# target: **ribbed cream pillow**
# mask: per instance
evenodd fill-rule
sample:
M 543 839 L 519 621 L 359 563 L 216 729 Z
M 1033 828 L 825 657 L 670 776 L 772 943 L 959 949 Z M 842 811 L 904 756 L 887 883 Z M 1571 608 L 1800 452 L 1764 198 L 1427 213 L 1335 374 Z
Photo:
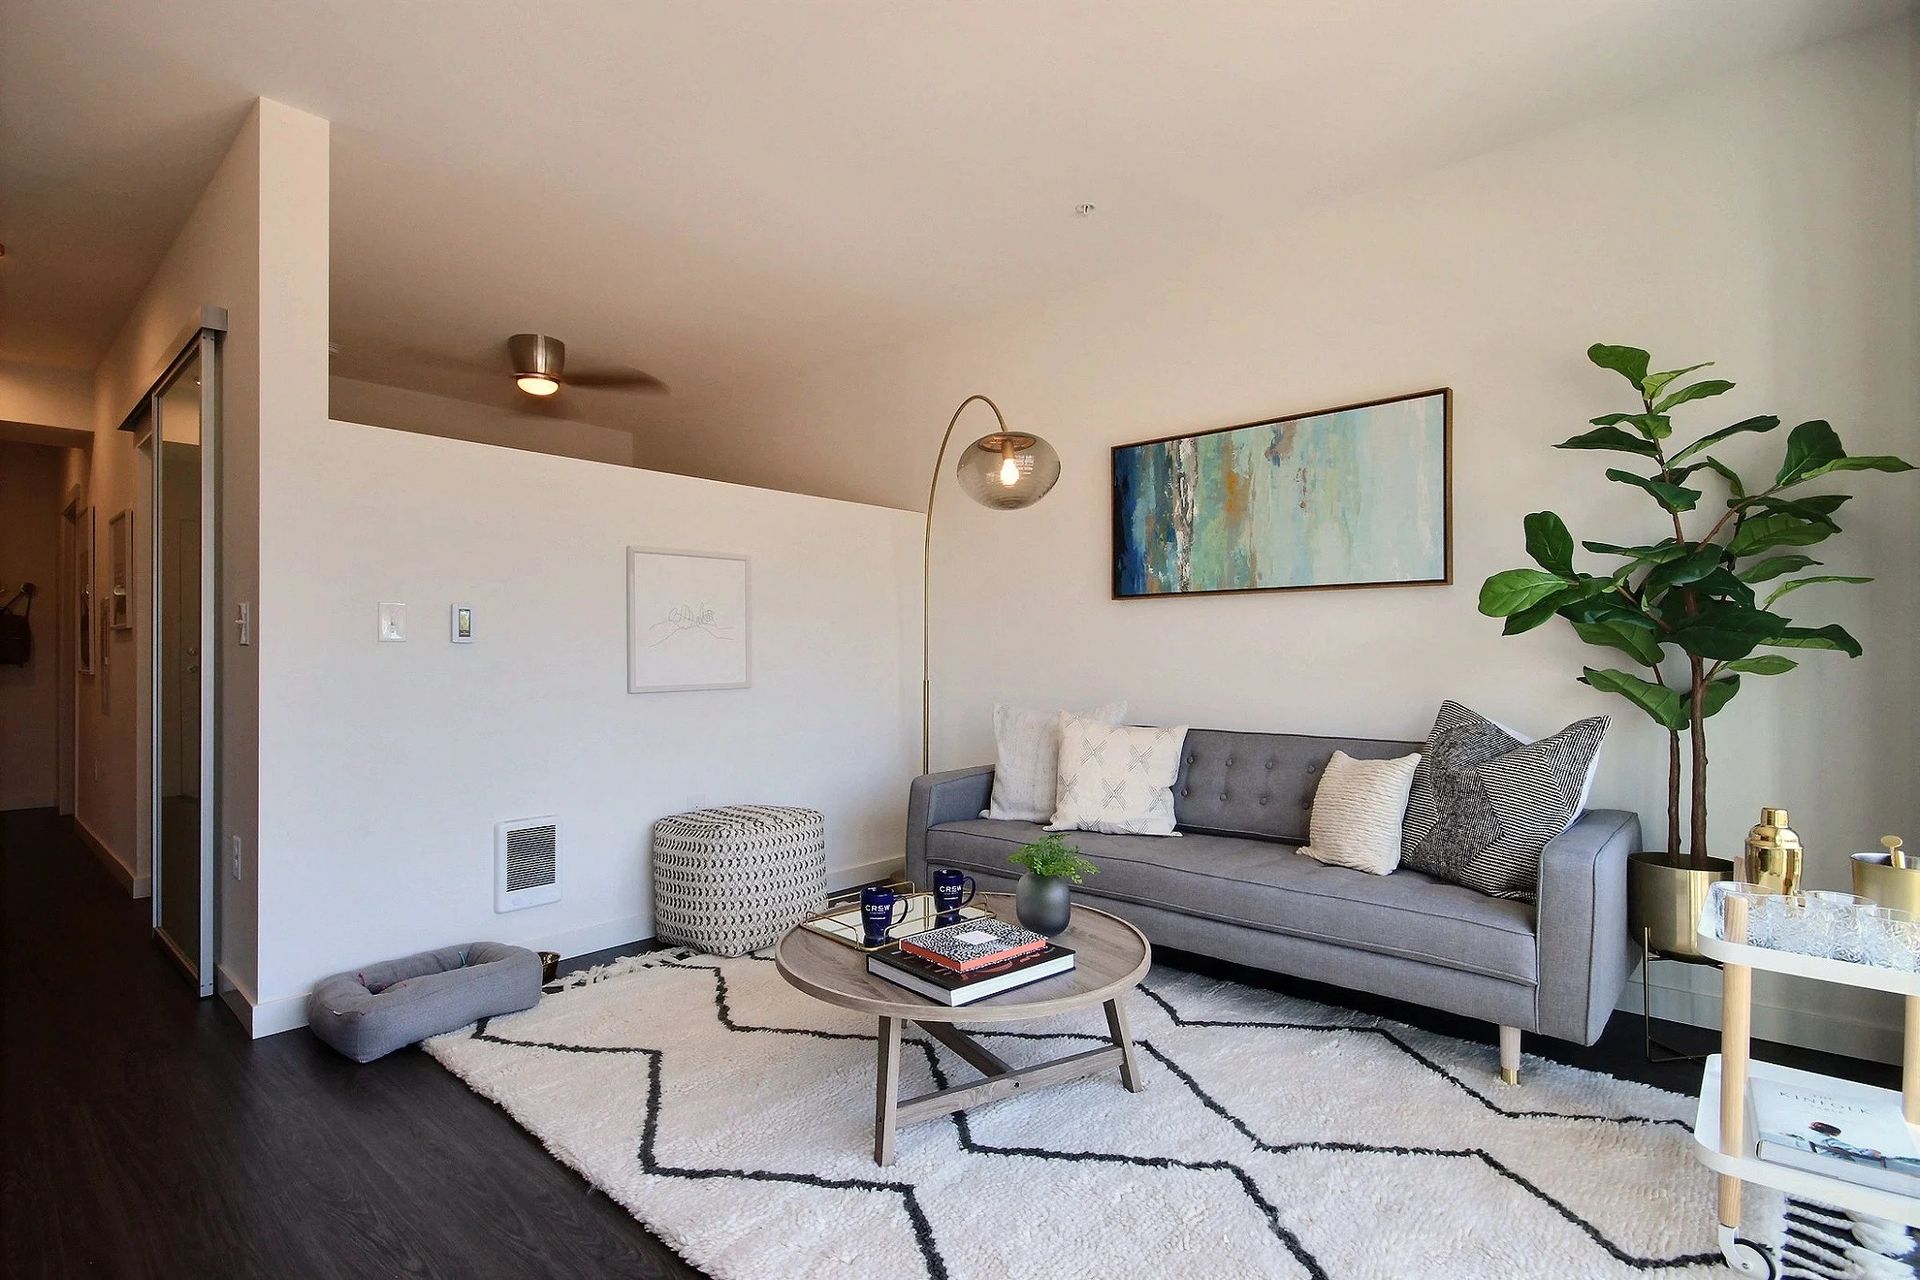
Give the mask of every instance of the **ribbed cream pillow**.
M 1336 749 L 1328 763 L 1314 798 L 1310 819 L 1309 844 L 1298 851 L 1327 865 L 1340 866 L 1376 875 L 1393 873 L 1400 861 L 1403 825 L 1419 753 L 1389 760 L 1357 760 Z

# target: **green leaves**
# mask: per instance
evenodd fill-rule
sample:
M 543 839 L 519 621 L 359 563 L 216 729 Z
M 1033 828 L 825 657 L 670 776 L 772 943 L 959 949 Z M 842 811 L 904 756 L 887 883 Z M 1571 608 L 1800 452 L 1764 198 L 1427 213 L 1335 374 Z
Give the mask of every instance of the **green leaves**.
M 1641 382 L 1642 390 L 1647 397 L 1658 397 L 1666 386 L 1682 375 L 1710 366 L 1713 362 L 1702 363 L 1675 370 L 1648 374 Z
M 1648 412 L 1639 414 L 1620 412 L 1615 412 L 1591 419 L 1591 424 L 1597 427 L 1615 427 L 1624 423 L 1632 426 L 1649 441 L 1664 439 L 1671 435 L 1671 419 L 1665 415 Z
M 1720 676 L 1708 682 L 1703 690 L 1703 718 L 1710 717 L 1718 713 L 1737 693 L 1740 687 L 1739 676 Z
M 1671 484 L 1660 480 L 1646 478 L 1618 469 L 1608 469 L 1605 473 L 1608 479 L 1640 488 L 1651 494 L 1664 509 L 1676 513 L 1692 510 L 1702 495 L 1700 491 Z
M 1746 432 L 1767 432 L 1780 426 L 1780 419 L 1770 414 L 1747 419 L 1710 433 L 1672 455 L 1670 462 L 1678 463 L 1734 435 Z
M 1688 554 L 1690 549 L 1684 544 L 1669 541 L 1656 544 L 1629 546 L 1591 541 L 1583 541 L 1581 545 L 1587 550 L 1596 554 L 1624 556 L 1646 564 L 1659 564 Z
M 1858 658 L 1863 651 L 1857 640 L 1837 624 L 1816 628 L 1790 627 L 1764 642 L 1770 647 L 1812 648 L 1845 652 L 1849 657 Z
M 1897 457 L 1889 455 L 1864 456 L 1849 456 L 1832 460 L 1807 472 L 1801 479 L 1812 480 L 1835 472 L 1871 470 L 1894 473 L 1902 472 L 1914 469 L 1913 465 Z
M 1570 584 L 1558 574 L 1529 569 L 1514 569 L 1495 574 L 1482 585 L 1479 600 L 1479 609 L 1482 614 L 1494 617 L 1506 617 L 1522 611 L 1563 590 Z
M 1776 477 L 1776 486 L 1783 487 L 1807 479 L 1809 471 L 1845 456 L 1845 451 L 1837 435 L 1827 421 L 1807 421 L 1795 427 L 1790 434 L 1783 463 Z
M 1757 584 L 1806 567 L 1819 566 L 1821 562 L 1800 554 L 1786 554 L 1764 560 L 1740 570 L 1737 576 L 1743 581 Z
M 1687 701 L 1681 694 L 1662 685 L 1618 670 L 1586 667 L 1580 681 L 1594 688 L 1626 697 L 1658 723 L 1672 731 L 1684 730 L 1690 722 L 1691 716 Z
M 1597 366 L 1617 372 L 1634 385 L 1636 391 L 1644 391 L 1651 356 L 1645 351 L 1637 348 L 1596 343 L 1589 348 L 1587 354 L 1590 361 Z
M 1729 381 L 1717 379 L 1707 379 L 1687 386 L 1660 400 L 1653 408 L 1654 413 L 1664 414 L 1684 403 L 1723 394 L 1733 388 L 1735 384 Z M 1647 394 L 1654 395 L 1658 392 L 1649 387 Z
M 1526 515 L 1524 522 L 1527 554 L 1545 569 L 1562 577 L 1572 577 L 1574 572 L 1572 561 L 1573 539 L 1561 517 L 1551 511 L 1541 511 Z
M 1745 520 L 1727 547 L 1734 556 L 1742 558 L 1779 546 L 1800 546 L 1818 543 L 1838 530 L 1832 523 L 1806 519 L 1796 515 L 1780 513 Z
M 1691 655 L 1710 659 L 1737 659 L 1747 657 L 1755 648 L 1786 631 L 1790 626 L 1789 619 L 1734 602 L 1710 600 L 1678 624 L 1668 638 Z
M 1726 663 L 1727 669 L 1749 674 L 1770 676 L 1783 674 L 1798 667 L 1797 661 L 1778 655 L 1759 655 L 1741 659 L 1733 660 Z
M 1657 456 L 1657 446 L 1649 439 L 1627 433 L 1616 426 L 1606 425 L 1574 437 L 1555 446 L 1561 449 L 1596 450 L 1617 450 L 1651 458 Z
M 1771 608 L 1774 602 L 1796 590 L 1806 586 L 1822 583 L 1864 584 L 1873 581 L 1871 577 L 1833 575 L 1817 575 L 1781 583 L 1766 599 L 1765 607 Z
M 1589 644 L 1617 649 L 1628 654 L 1644 665 L 1654 666 L 1661 660 L 1663 653 L 1661 645 L 1650 630 L 1613 621 L 1589 623 L 1575 621 L 1572 625 L 1579 638 Z

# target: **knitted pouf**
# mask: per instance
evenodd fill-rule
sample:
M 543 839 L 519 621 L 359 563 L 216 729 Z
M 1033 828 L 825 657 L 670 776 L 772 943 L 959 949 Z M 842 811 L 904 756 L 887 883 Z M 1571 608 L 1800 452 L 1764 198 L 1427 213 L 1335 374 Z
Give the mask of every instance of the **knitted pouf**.
M 710 808 L 663 818 L 654 824 L 652 835 L 653 890 L 656 934 L 660 939 L 688 944 L 706 952 L 735 957 L 770 945 L 825 900 L 824 817 L 819 811 L 796 807 L 744 805 Z

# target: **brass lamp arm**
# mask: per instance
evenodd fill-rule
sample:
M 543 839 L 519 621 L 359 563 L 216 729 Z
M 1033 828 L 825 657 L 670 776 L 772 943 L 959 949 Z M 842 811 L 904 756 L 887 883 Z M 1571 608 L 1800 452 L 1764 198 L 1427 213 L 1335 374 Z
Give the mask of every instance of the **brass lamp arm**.
M 931 543 L 933 528 L 934 505 L 945 455 L 958 419 L 967 407 L 975 401 L 984 402 L 995 415 L 1001 434 L 1008 434 L 1008 429 L 1003 414 L 991 398 L 980 394 L 971 394 L 959 404 L 948 423 L 937 453 L 929 488 L 923 544 L 922 621 L 922 743 L 921 771 L 923 775 L 930 771 L 930 613 Z

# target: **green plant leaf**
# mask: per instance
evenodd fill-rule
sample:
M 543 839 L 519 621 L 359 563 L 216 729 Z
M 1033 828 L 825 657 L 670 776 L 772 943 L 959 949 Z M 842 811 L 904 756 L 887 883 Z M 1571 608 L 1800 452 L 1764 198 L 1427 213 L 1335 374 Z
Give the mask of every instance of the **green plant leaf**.
M 1913 465 L 1897 457 L 1889 455 L 1849 455 L 1817 466 L 1806 472 L 1799 480 L 1809 481 L 1834 472 L 1871 470 L 1896 473 L 1915 469 Z
M 1702 495 L 1699 491 L 1640 476 L 1618 469 L 1608 469 L 1605 474 L 1609 479 L 1643 489 L 1655 498 L 1665 510 L 1676 513 L 1692 510 Z
M 1579 637 L 1588 644 L 1614 648 L 1626 653 L 1645 665 L 1651 666 L 1661 661 L 1662 649 L 1652 632 L 1617 622 L 1576 622 L 1572 624 Z
M 1719 474 L 1728 485 L 1731 500 L 1736 501 L 1747 497 L 1742 478 L 1727 465 L 1709 456 L 1676 474 L 1682 477 L 1699 468 L 1706 468 Z
M 1823 499 L 1794 499 L 1762 494 L 1754 497 L 1744 504 L 1750 520 L 1752 512 L 1761 511 L 1773 514 L 1788 515 L 1829 527 L 1835 533 L 1840 528 L 1831 517 L 1833 512 L 1846 501 L 1849 495 L 1826 495 L 1825 498 L 1837 498 L 1841 501 L 1827 501 Z
M 1602 425 L 1593 430 L 1571 438 L 1555 446 L 1560 449 L 1591 450 L 1614 450 L 1627 452 L 1647 457 L 1656 457 L 1658 452 L 1657 446 L 1647 439 L 1621 430 L 1616 426 Z
M 1743 672 L 1748 674 L 1769 676 L 1783 674 L 1798 667 L 1797 661 L 1778 655 L 1758 655 L 1728 662 L 1727 669 Z
M 1790 580 L 1779 585 L 1766 599 L 1764 606 L 1770 608 L 1774 602 L 1800 588 L 1811 585 L 1822 583 L 1864 584 L 1872 581 L 1871 577 L 1832 575 L 1817 575 L 1804 578 Z
M 1690 713 L 1682 694 L 1656 683 L 1619 670 L 1594 668 L 1585 668 L 1581 681 L 1594 688 L 1626 697 L 1662 726 L 1675 731 L 1685 728 L 1690 720 Z
M 1845 457 L 1845 451 L 1837 434 L 1827 421 L 1814 420 L 1798 424 L 1790 434 L 1784 459 L 1776 478 L 1776 486 L 1788 486 L 1810 478 L 1809 473 Z
M 1757 584 L 1806 567 L 1820 566 L 1821 562 L 1800 554 L 1786 554 L 1764 560 L 1740 570 L 1737 576 L 1744 582 Z
M 1596 554 L 1623 556 L 1645 564 L 1661 564 L 1688 554 L 1691 548 L 1686 544 L 1669 540 L 1661 543 L 1636 546 L 1630 546 L 1590 541 L 1583 541 L 1581 545 L 1587 550 Z
M 1732 389 L 1735 383 L 1720 379 L 1707 379 L 1686 386 L 1660 400 L 1654 407 L 1654 412 L 1663 414 L 1680 405 L 1696 400 L 1720 395 Z M 1649 388 L 1648 395 L 1657 394 Z
M 1697 599 L 1729 599 L 1746 608 L 1754 607 L 1755 594 L 1751 587 L 1736 576 L 1723 565 L 1690 585 Z
M 1741 683 L 1738 676 L 1727 676 L 1723 675 L 1707 683 L 1703 691 L 1703 716 L 1709 718 L 1716 714 L 1738 693 Z M 1689 706 L 1689 723 L 1691 720 L 1691 707 Z
M 1685 555 L 1662 564 L 1655 568 L 1647 579 L 1646 586 L 1662 588 L 1697 582 L 1719 568 L 1726 549 L 1716 543 L 1706 543 L 1692 549 Z
M 1764 641 L 1770 647 L 1812 648 L 1845 652 L 1851 657 L 1858 658 L 1863 651 L 1857 640 L 1839 625 L 1829 625 L 1819 628 L 1789 627 L 1779 634 Z
M 1664 389 L 1680 376 L 1711 366 L 1712 362 L 1705 362 L 1680 369 L 1661 372 L 1649 373 L 1642 381 L 1642 388 L 1646 397 L 1658 397 Z
M 1607 594 L 1562 605 L 1556 611 L 1573 623 L 1592 623 L 1607 622 L 1620 624 L 1651 632 L 1657 629 L 1656 622 L 1615 595 Z
M 1572 558 L 1574 544 L 1570 533 L 1561 517 L 1549 510 L 1531 513 L 1524 518 L 1526 552 L 1546 570 L 1564 577 L 1572 577 L 1574 573 Z
M 1589 348 L 1587 354 L 1590 361 L 1597 366 L 1619 373 L 1635 386 L 1636 391 L 1642 391 L 1649 371 L 1650 357 L 1646 351 L 1631 347 L 1595 343 Z
M 1777 416 L 1763 415 L 1747 419 L 1709 433 L 1671 456 L 1669 462 L 1678 463 L 1734 435 L 1746 432 L 1767 432 L 1780 426 L 1780 420 Z
M 1479 611 L 1488 616 L 1506 617 L 1535 605 L 1571 585 L 1563 576 L 1532 569 L 1513 569 L 1493 575 L 1482 584 L 1479 600 Z
M 1758 646 L 1785 632 L 1790 626 L 1788 619 L 1730 601 L 1712 601 L 1697 613 L 1682 620 L 1667 638 L 1691 655 L 1711 659 L 1737 659 L 1746 657 Z
M 1772 514 L 1744 521 L 1728 546 L 1734 556 L 1743 558 L 1778 546 L 1803 546 L 1820 542 L 1836 531 L 1832 523 L 1811 521 L 1791 514 Z

